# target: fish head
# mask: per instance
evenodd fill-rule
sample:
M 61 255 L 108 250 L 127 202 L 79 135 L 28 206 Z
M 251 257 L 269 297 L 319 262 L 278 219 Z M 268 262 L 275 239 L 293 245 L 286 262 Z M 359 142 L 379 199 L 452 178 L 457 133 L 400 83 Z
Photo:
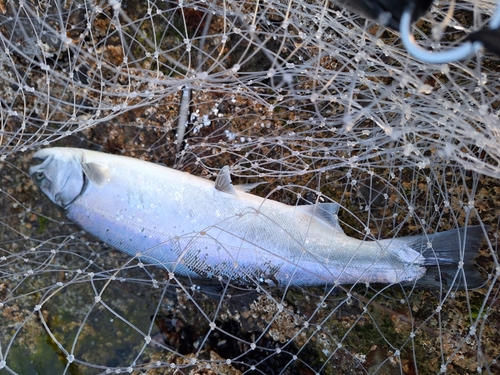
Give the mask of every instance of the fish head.
M 29 173 L 34 182 L 51 201 L 64 208 L 71 204 L 85 189 L 85 179 L 82 162 L 83 156 L 79 149 L 59 148 L 49 148 L 40 150 L 33 155 L 33 161 L 42 163 L 30 167 Z

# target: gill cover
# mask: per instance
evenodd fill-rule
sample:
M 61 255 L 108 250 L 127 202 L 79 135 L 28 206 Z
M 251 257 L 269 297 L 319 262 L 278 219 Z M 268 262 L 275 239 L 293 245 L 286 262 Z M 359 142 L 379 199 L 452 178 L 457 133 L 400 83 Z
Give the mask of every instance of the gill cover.
M 83 154 L 70 149 L 58 148 L 49 148 L 38 151 L 34 154 L 33 159 L 43 163 L 29 167 L 29 173 L 34 182 L 51 201 L 64 208 L 70 204 L 83 192 L 85 185 L 85 179 L 82 164 Z

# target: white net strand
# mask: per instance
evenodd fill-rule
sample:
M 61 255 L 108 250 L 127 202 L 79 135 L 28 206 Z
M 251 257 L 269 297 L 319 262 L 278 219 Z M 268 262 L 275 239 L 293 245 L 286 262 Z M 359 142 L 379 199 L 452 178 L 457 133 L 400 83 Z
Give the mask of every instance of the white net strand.
M 482 49 L 463 61 L 437 65 L 425 63 L 409 55 L 397 34 L 329 2 L 255 1 L 50 1 L 0 1 L 0 374 L 215 374 L 360 374 L 495 373 L 499 372 L 498 247 L 500 186 L 498 105 L 500 74 L 497 58 Z M 234 184 L 261 182 L 251 193 L 292 205 L 338 202 L 340 227 L 350 236 L 362 240 L 393 239 L 479 225 L 487 236 L 473 264 L 486 282 L 482 288 L 458 291 L 459 274 L 470 272 L 466 266 L 437 280 L 434 288 L 411 285 L 327 285 L 320 287 L 273 286 L 267 275 L 245 286 L 225 280 L 214 285 L 180 278 L 174 273 L 120 253 L 75 226 L 35 186 L 27 174 L 34 150 L 52 146 L 75 146 L 140 158 L 213 179 L 224 165 L 230 166 Z M 496 1 L 457 1 L 451 18 L 442 25 L 451 6 L 449 1 L 434 2 L 429 13 L 413 25 L 413 34 L 422 48 L 441 51 L 459 45 L 468 34 L 487 25 L 496 8 Z M 187 88 L 191 91 L 188 106 L 181 99 Z

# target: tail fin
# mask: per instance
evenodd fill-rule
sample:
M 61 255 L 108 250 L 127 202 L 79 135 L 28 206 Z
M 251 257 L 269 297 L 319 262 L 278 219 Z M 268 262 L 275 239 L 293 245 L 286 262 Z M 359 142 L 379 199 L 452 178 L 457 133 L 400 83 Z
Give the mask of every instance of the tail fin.
M 427 268 L 426 274 L 417 281 L 419 286 L 428 287 L 453 286 L 459 289 L 475 289 L 485 285 L 485 280 L 481 275 L 474 265 L 474 260 L 477 255 L 484 238 L 484 227 L 480 226 L 471 226 L 467 227 L 428 235 L 414 236 L 401 238 L 405 243 L 415 250 L 420 252 L 425 258 L 424 264 Z M 432 246 L 428 246 L 429 242 Z

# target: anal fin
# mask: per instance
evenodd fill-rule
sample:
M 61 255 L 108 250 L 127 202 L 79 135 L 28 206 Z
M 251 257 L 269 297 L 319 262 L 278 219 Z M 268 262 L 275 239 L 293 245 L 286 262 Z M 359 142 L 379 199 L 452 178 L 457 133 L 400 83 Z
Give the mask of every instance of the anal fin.
M 345 233 L 340 226 L 338 218 L 338 213 L 340 206 L 338 203 L 317 203 L 317 204 L 298 206 L 302 210 L 329 224 L 336 231 L 340 233 Z

